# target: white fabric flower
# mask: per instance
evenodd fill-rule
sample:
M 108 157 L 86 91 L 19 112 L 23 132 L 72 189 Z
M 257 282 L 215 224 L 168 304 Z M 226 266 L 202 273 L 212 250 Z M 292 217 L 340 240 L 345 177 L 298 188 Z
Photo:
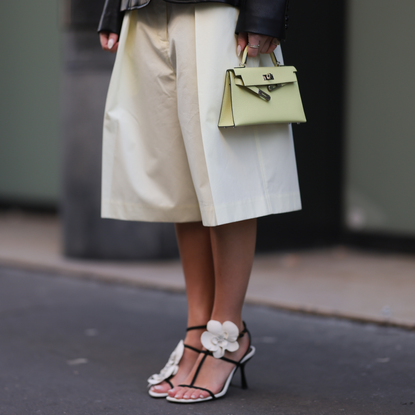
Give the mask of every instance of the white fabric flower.
M 238 327 L 233 323 L 229 321 L 225 321 L 223 325 L 219 322 L 214 320 L 210 320 L 207 325 L 207 331 L 202 334 L 201 339 L 202 345 L 208 350 L 212 352 L 215 358 L 220 358 L 224 356 L 225 350 L 232 352 L 238 350 L 239 344 L 237 341 L 239 334 Z
M 160 373 L 152 375 L 148 380 L 149 386 L 155 385 L 160 383 L 166 379 L 176 374 L 179 368 L 178 365 L 183 355 L 184 351 L 184 344 L 182 339 L 178 344 L 175 349 L 171 354 L 167 363 Z

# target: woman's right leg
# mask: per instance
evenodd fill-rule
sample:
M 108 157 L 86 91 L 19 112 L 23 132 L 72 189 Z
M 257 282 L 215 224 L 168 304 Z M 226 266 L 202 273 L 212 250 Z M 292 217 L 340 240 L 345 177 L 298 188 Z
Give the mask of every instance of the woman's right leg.
M 188 327 L 192 326 L 205 325 L 210 319 L 213 307 L 215 286 L 215 278 L 212 249 L 210 233 L 210 228 L 204 227 L 201 222 L 176 223 L 176 232 L 182 265 L 185 278 L 188 307 Z
M 176 232 L 182 265 L 185 278 L 188 307 L 188 316 L 187 327 L 206 325 L 211 317 L 213 307 L 215 286 L 212 249 L 210 235 L 210 229 L 203 226 L 201 222 L 176 223 Z M 171 380 L 175 386 L 183 382 L 191 371 L 198 357 L 198 353 L 186 348 L 180 362 L 179 371 Z M 200 339 L 202 333 L 205 329 L 187 331 L 184 343 L 201 350 L 202 346 Z M 153 392 L 162 393 L 166 392 L 172 388 L 166 381 L 152 388 Z

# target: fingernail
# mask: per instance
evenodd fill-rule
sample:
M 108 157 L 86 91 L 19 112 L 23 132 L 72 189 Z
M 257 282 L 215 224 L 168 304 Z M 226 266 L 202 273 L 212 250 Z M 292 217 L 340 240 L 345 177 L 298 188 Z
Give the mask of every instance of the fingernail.
M 112 39 L 111 38 L 108 42 L 108 48 L 111 49 L 112 48 L 114 44 L 114 40 Z
M 203 398 L 203 395 L 202 394 L 198 397 Z
M 242 46 L 238 45 L 237 50 L 237 56 L 239 57 L 241 53 L 241 47 Z
M 191 395 L 191 399 L 195 399 L 198 397 L 195 395 Z

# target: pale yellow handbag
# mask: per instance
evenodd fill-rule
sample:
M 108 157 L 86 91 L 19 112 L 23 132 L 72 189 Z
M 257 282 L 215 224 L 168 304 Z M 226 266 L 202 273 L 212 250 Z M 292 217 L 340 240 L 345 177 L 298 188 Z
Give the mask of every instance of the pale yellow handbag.
M 247 57 L 247 48 L 245 48 L 240 66 L 226 71 L 225 84 L 218 126 L 223 127 L 231 127 L 251 125 L 279 123 L 305 123 L 306 119 L 299 90 L 296 73 L 296 68 L 292 66 L 280 66 L 273 52 L 270 54 L 275 67 L 246 67 Z

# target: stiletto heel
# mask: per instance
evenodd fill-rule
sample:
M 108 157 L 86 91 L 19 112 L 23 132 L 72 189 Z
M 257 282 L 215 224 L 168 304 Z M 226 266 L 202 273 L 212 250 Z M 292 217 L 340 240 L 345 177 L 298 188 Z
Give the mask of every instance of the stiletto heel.
M 251 336 L 244 323 L 244 329 L 239 335 L 239 330 L 234 323 L 227 321 L 223 325 L 216 321 L 212 320 L 207 323 L 207 331 L 203 333 L 201 338 L 202 344 L 207 350 L 200 353 L 204 354 L 197 368 L 194 376 L 190 384 L 180 384 L 179 387 L 184 387 L 201 390 L 209 393 L 209 397 L 194 399 L 180 399 L 169 396 L 166 397 L 169 402 L 182 403 L 196 403 L 216 399 L 222 397 L 226 394 L 232 379 L 237 369 L 240 368 L 241 372 L 241 383 L 243 390 L 248 387 L 245 374 L 245 364 L 255 355 L 255 348 L 251 344 Z M 221 391 L 216 394 L 206 388 L 195 386 L 196 381 L 201 368 L 206 359 L 211 356 L 225 361 L 235 365 L 225 382 Z M 237 351 L 240 345 L 236 342 L 239 338 L 243 337 L 246 332 L 249 338 L 249 343 L 247 351 L 241 359 L 237 361 L 224 357 L 225 350 L 232 352 Z
M 199 354 L 203 351 L 192 346 L 185 344 L 182 339 L 171 354 L 167 363 L 164 367 L 159 374 L 154 374 L 148 379 L 149 395 L 154 398 L 164 398 L 168 396 L 168 392 L 154 392 L 150 388 L 161 383 L 164 381 L 168 383 L 173 389 L 175 387 L 170 380 L 177 372 L 179 368 L 179 364 L 183 355 L 185 347 L 186 348 L 193 351 Z M 206 325 L 202 326 L 198 326 L 188 327 L 186 331 L 201 329 L 206 329 Z
M 246 362 L 241 365 L 240 364 L 241 380 L 241 388 L 244 389 L 248 389 L 248 385 L 246 380 L 245 371 L 245 366 Z

